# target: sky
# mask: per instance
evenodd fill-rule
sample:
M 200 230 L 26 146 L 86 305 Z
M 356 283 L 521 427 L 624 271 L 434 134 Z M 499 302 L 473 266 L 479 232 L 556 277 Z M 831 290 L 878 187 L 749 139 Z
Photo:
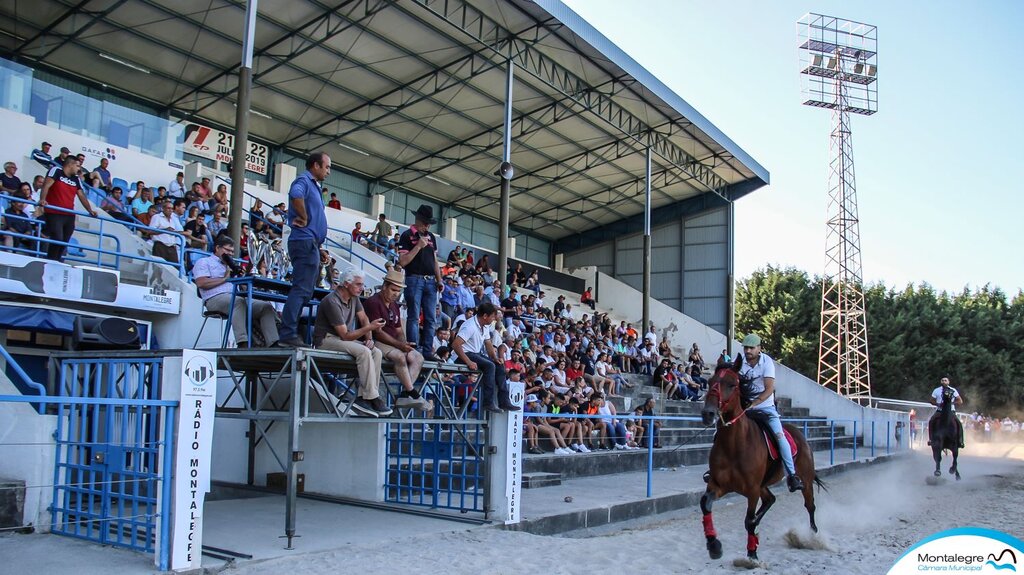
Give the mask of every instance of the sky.
M 990 284 L 1013 296 L 1024 287 L 1024 250 L 1020 250 L 1022 191 L 1020 173 L 1024 162 L 1024 37 L 1018 31 L 1024 19 L 1024 3 L 1012 0 L 972 2 L 914 1 L 809 2 L 748 0 L 562 0 L 691 105 L 770 172 L 770 184 L 735 202 L 736 277 L 743 278 L 768 265 L 792 266 L 817 276 L 823 272 L 831 111 L 801 105 L 796 23 L 804 13 L 813 12 L 872 24 L 878 27 L 878 114 L 851 117 L 864 279 L 897 288 L 924 283 L 953 293 Z

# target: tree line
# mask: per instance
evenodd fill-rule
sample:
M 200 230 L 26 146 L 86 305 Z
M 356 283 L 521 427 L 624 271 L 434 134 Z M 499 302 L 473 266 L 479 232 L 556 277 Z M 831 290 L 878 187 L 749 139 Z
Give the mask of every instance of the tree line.
M 987 286 L 972 291 L 966 288 L 958 294 L 937 291 L 927 284 L 896 289 L 877 283 L 865 287 L 872 396 L 927 401 L 942 376 L 948 376 L 965 399 L 964 410 L 1003 416 L 1020 417 L 1024 403 L 1024 370 L 1015 366 L 1015 359 L 1024 356 L 1024 294 L 1020 291 L 1011 299 L 1000 288 Z M 735 295 L 736 330 L 739 337 L 752 332 L 761 336 L 763 349 L 775 359 L 813 379 L 817 378 L 822 279 L 793 268 L 768 267 L 737 283 Z

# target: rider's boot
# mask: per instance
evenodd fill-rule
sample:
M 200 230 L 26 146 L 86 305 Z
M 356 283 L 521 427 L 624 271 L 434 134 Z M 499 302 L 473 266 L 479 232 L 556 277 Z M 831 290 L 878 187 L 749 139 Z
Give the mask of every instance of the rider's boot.
M 800 491 L 804 489 L 804 485 L 799 475 L 794 474 L 789 476 L 787 480 L 788 487 L 790 492 Z

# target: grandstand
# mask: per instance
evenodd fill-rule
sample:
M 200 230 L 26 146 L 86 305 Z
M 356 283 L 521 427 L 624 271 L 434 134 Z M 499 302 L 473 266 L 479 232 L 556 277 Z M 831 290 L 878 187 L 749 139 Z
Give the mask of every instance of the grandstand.
M 467 246 L 476 259 L 498 256 L 498 179 L 492 174 L 502 159 L 503 111 L 511 110 L 511 156 L 518 175 L 512 182 L 508 253 L 538 276 L 550 307 L 560 294 L 576 309 L 561 323 L 569 332 L 589 309 L 577 305 L 586 287 L 593 288 L 597 311 L 640 327 L 644 185 L 653 187 L 652 311 L 658 334 L 680 356 L 695 342 L 709 355 L 731 347 L 732 202 L 769 183 L 769 173 L 699 113 L 557 0 L 400 1 L 266 2 L 259 4 L 251 114 L 251 149 L 241 201 L 245 220 L 275 225 L 272 207 L 287 202 L 286 192 L 311 151 L 326 150 L 335 162 L 325 186 L 340 197 L 341 209 L 328 209 L 328 249 L 339 271 L 359 269 L 377 287 L 395 258 L 389 248 L 352 240 L 356 222 L 369 229 L 382 213 L 397 232 L 411 224 L 410 211 L 425 203 L 439 215 L 439 255 Z M 519 481 L 535 486 L 589 474 L 615 473 L 642 466 L 639 452 L 594 453 L 560 458 L 511 452 L 522 418 L 481 413 L 472 403 L 473 381 L 464 367 L 430 363 L 419 385 L 437 401 L 429 419 L 408 413 L 369 422 L 349 413 L 356 367 L 350 357 L 316 350 L 238 350 L 226 320 L 205 310 L 189 269 L 209 251 L 214 233 L 197 238 L 166 232 L 181 259 L 170 263 L 153 253 L 154 229 L 140 217 L 91 216 L 80 203 L 65 265 L 44 261 L 46 234 L 0 232 L 30 244 L 0 252 L 3 270 L 41 270 L 37 284 L 22 271 L 0 273 L 0 344 L 4 357 L 0 409 L 49 452 L 23 450 L 8 458 L 0 436 L 0 475 L 32 485 L 58 484 L 51 490 L 26 490 L 21 524 L 155 553 L 162 569 L 169 565 L 168 510 L 173 422 L 187 349 L 213 350 L 218 381 L 209 483 L 216 490 L 269 490 L 288 494 L 284 524 L 289 546 L 301 525 L 294 508 L 299 491 L 324 499 L 478 521 L 516 522 Z M 230 136 L 243 4 L 217 0 L 205 12 L 165 0 L 126 0 L 101 13 L 51 0 L 2 8 L 0 45 L 0 158 L 16 162 L 23 181 L 46 171 L 33 153 L 44 141 L 85 155 L 87 171 L 106 157 L 114 184 L 126 189 L 170 187 L 180 170 L 186 187 L 208 178 L 211 190 L 229 183 L 230 150 L 205 150 L 197 135 Z M 881 443 L 865 433 L 865 421 L 895 421 L 896 415 L 854 405 L 782 366 L 778 381 L 793 415 L 820 429 L 826 419 L 860 422 L 839 433 L 842 445 Z M 700 462 L 711 440 L 702 426 L 674 422 L 664 427 L 658 465 Z M 131 319 L 140 334 L 139 351 L 82 351 L 91 344 L 86 319 Z M 662 415 L 694 415 L 694 405 L 664 397 L 642 376 L 628 375 L 636 387 L 613 401 L 620 413 L 653 396 Z M 244 238 L 254 272 L 283 279 L 289 272 L 272 239 L 254 232 Z M 110 502 L 150 505 L 144 521 Z M 128 477 L 145 485 L 132 493 L 107 488 Z M 99 493 L 69 488 L 88 472 Z M 100 207 L 108 191 L 87 185 L 90 204 Z M 505 101 L 506 70 L 515 69 L 512 101 Z M 390 396 L 398 392 L 391 369 L 384 367 Z M 105 298 L 96 277 L 114 284 Z M 17 404 L 16 396 L 28 397 L 49 403 Z M 6 192 L 0 201 L 5 210 L 16 197 Z M 584 325 L 576 337 L 595 337 Z M 251 212 L 258 199 L 267 210 Z M 210 227 L 215 215 L 199 215 Z

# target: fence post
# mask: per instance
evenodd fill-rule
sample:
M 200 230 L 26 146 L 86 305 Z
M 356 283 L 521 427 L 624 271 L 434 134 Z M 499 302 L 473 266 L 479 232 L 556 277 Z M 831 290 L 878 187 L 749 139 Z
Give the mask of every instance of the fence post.
M 159 511 L 160 515 L 160 540 L 158 544 L 159 561 L 158 566 L 161 571 L 167 571 L 169 567 L 170 545 L 171 540 L 170 525 L 170 518 L 172 506 L 172 484 L 171 479 L 173 471 L 173 447 L 172 438 L 174 437 L 176 408 L 172 406 L 167 406 L 164 411 L 164 426 L 163 451 L 161 459 L 162 493 L 161 499 L 162 507 Z
M 652 418 L 647 420 L 647 452 L 647 488 L 646 495 L 648 498 L 652 497 L 652 485 L 653 463 L 653 437 L 654 425 L 653 416 L 648 416 Z
M 852 460 L 855 461 L 857 460 L 857 451 L 859 440 L 857 433 L 857 421 L 853 419 L 853 455 Z
M 830 465 L 834 465 L 835 461 L 835 421 L 830 419 Z

